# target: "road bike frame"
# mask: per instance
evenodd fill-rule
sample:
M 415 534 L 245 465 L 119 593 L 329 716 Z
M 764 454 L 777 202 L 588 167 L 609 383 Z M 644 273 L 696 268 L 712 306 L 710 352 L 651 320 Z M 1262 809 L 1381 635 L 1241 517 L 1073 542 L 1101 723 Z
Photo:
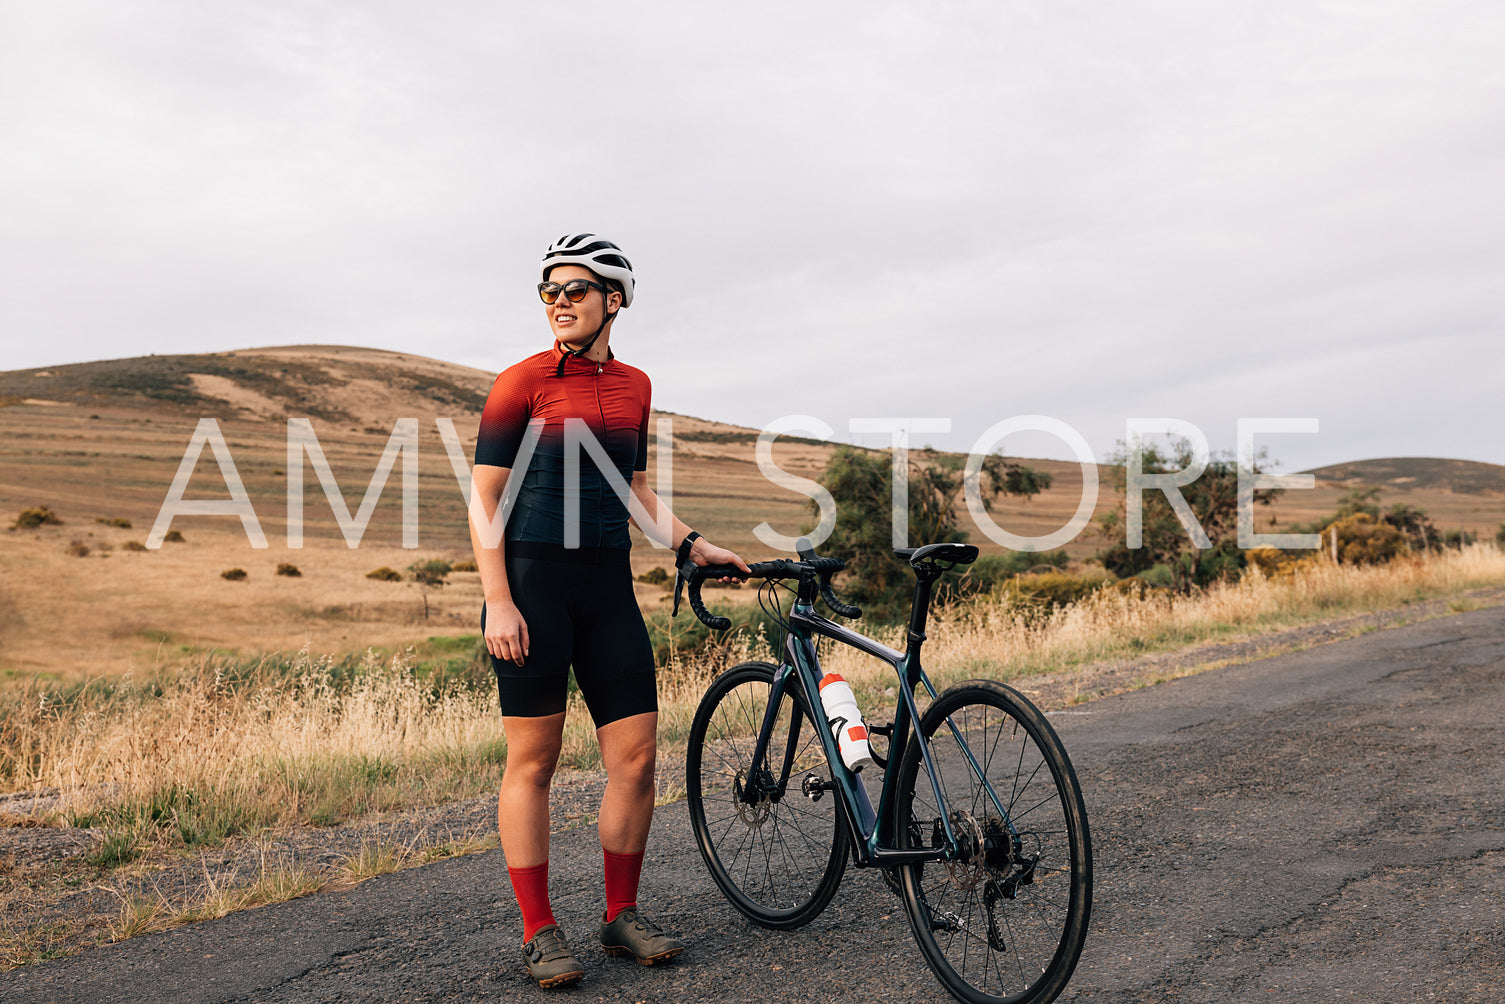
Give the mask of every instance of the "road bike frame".
M 938 806 L 947 806 L 928 744 L 917 724 L 921 718 L 914 697 L 915 687 L 923 685 L 933 700 L 939 694 L 922 668 L 920 655 L 933 578 L 919 569 L 906 649 L 902 653 L 815 613 L 815 585 L 811 578 L 803 579 L 789 614 L 783 659 L 776 670 L 769 699 L 749 769 L 749 778 L 763 770 L 778 708 L 791 679 L 797 680 L 813 716 L 811 725 L 819 737 L 831 770 L 832 782 L 820 783 L 820 791 L 835 789 L 852 839 L 853 857 L 858 867 L 885 867 L 957 858 L 960 846 L 946 811 L 939 818 L 945 837 L 943 847 L 904 849 L 894 847 L 893 814 L 900 765 L 908 740 L 916 741 Z M 860 778 L 843 763 L 835 737 L 820 714 L 819 680 L 823 677 L 813 636 L 829 637 L 888 663 L 901 680 L 892 723 L 888 728 L 890 741 L 879 804 L 875 810 Z M 955 724 L 947 722 L 1011 836 L 1018 837 L 1013 821 Z M 776 789 L 787 796 L 801 710 L 795 702 L 789 742 Z M 801 782 L 794 792 L 808 795 Z

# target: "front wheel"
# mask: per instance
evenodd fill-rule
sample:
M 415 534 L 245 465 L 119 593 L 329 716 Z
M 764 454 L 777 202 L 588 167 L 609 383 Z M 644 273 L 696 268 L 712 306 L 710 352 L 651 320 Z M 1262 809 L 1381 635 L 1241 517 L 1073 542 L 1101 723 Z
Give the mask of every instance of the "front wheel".
M 942 799 L 937 799 L 917 743 L 907 743 L 896 795 L 895 839 L 899 847 L 942 847 L 954 840 L 952 859 L 899 868 L 906 906 L 917 942 L 934 972 L 955 998 L 977 1004 L 1047 1004 L 1064 989 L 1083 950 L 1091 904 L 1091 851 L 1084 801 L 1070 761 L 1046 717 L 1018 692 L 994 681 L 971 681 L 943 691 L 919 723 L 937 772 Z
M 762 661 L 736 665 L 713 682 L 698 706 L 688 738 L 686 772 L 687 797 L 694 835 L 711 877 L 733 905 L 752 921 L 770 928 L 795 928 L 811 921 L 826 907 L 842 879 L 848 848 L 845 828 L 839 817 L 838 793 L 829 789 L 830 773 L 816 728 L 823 724 L 812 718 L 793 678 L 777 705 L 766 754 L 758 770 L 751 768 L 754 750 L 769 704 L 776 667 Z

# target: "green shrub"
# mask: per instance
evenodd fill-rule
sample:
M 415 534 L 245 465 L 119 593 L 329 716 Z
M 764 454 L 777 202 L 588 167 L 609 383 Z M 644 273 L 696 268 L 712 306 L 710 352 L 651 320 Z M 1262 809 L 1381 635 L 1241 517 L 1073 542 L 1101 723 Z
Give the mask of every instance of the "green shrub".
M 44 525 L 61 525 L 63 521 L 49 508 L 45 506 L 37 506 L 22 510 L 12 525 L 9 529 L 32 529 Z
M 124 550 L 136 552 L 143 552 L 147 550 L 145 544 L 139 541 L 131 540 L 123 543 L 122 546 Z
M 463 560 L 452 565 L 451 570 L 454 572 L 477 572 L 478 568 L 474 560 Z
M 1048 610 L 1079 602 L 1101 589 L 1116 583 L 1115 577 L 1103 572 L 1075 575 L 1062 572 L 1050 572 L 1010 578 L 1001 584 L 1000 593 L 1014 604 Z
M 1442 545 L 1446 548 L 1457 550 L 1475 543 L 1477 539 L 1477 535 L 1469 530 L 1446 530 L 1442 535 Z
M 1220 546 L 1195 552 L 1197 559 L 1193 578 L 1196 585 L 1205 585 L 1221 579 L 1237 579 L 1246 563 L 1244 552 L 1235 546 L 1225 544 Z
M 1400 531 L 1365 511 L 1360 511 L 1334 522 L 1326 531 L 1328 535 L 1337 532 L 1339 561 L 1345 564 L 1376 564 L 1388 561 L 1407 551 L 1407 542 Z
M 430 559 L 409 565 L 407 570 L 411 573 L 413 580 L 427 587 L 439 588 L 445 585 L 445 577 L 454 569 L 448 562 L 437 559 Z
M 636 577 L 638 582 L 653 585 L 665 585 L 669 583 L 671 578 L 667 570 L 660 566 L 654 566 Z
M 383 566 L 366 574 L 367 579 L 389 582 L 398 582 L 402 581 L 402 574 L 387 566 Z
M 1505 522 L 1502 522 L 1495 536 L 1496 545 L 1502 548 L 1505 548 Z
M 991 591 L 1000 583 L 1017 575 L 1022 575 L 1041 570 L 1041 566 L 1063 570 L 1068 564 L 1068 556 L 1063 549 L 1044 552 L 1009 551 L 1001 555 L 982 555 L 970 566 L 964 570 L 955 586 L 956 590 L 964 595 Z
M 165 542 L 185 542 L 183 535 L 177 530 L 168 530 L 163 538 Z
M 244 569 L 238 568 L 232 568 L 221 572 L 221 578 L 231 581 L 244 581 L 248 579 L 248 574 Z
M 96 517 L 95 522 L 101 524 L 124 529 L 128 529 L 132 527 L 131 521 L 118 517 L 114 518 Z
M 279 576 L 292 577 L 301 577 L 302 573 L 298 567 L 289 563 L 279 563 L 276 568 L 275 574 Z
M 87 557 L 90 553 L 90 548 L 82 539 L 75 539 L 70 542 L 65 553 L 78 557 Z
M 100 868 L 110 869 L 129 863 L 141 855 L 144 849 L 138 829 L 111 827 L 104 833 L 100 846 L 84 858 L 90 864 Z
M 1175 584 L 1174 572 L 1169 565 L 1162 563 L 1153 566 L 1137 574 L 1134 578 L 1156 587 L 1165 588 L 1172 588 Z

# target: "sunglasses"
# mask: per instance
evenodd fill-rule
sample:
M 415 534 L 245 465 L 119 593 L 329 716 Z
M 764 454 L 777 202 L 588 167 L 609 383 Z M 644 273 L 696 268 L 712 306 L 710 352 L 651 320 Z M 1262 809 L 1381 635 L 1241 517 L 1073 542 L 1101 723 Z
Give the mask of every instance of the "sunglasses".
M 562 292 L 570 303 L 580 303 L 587 295 L 591 288 L 602 290 L 603 296 L 609 291 L 605 285 L 587 280 L 575 279 L 562 285 L 552 282 L 540 282 L 537 287 L 541 300 L 546 304 L 551 305 L 555 303 Z

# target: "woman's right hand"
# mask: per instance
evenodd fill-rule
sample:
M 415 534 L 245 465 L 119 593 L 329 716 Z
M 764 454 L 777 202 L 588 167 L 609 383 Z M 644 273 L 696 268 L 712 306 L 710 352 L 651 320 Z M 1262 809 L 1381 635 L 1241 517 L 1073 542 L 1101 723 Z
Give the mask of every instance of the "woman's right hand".
M 522 666 L 529 649 L 528 627 L 520 611 L 512 602 L 506 602 L 493 607 L 488 604 L 484 638 L 486 647 L 489 653 L 498 659 L 515 662 L 518 666 Z

